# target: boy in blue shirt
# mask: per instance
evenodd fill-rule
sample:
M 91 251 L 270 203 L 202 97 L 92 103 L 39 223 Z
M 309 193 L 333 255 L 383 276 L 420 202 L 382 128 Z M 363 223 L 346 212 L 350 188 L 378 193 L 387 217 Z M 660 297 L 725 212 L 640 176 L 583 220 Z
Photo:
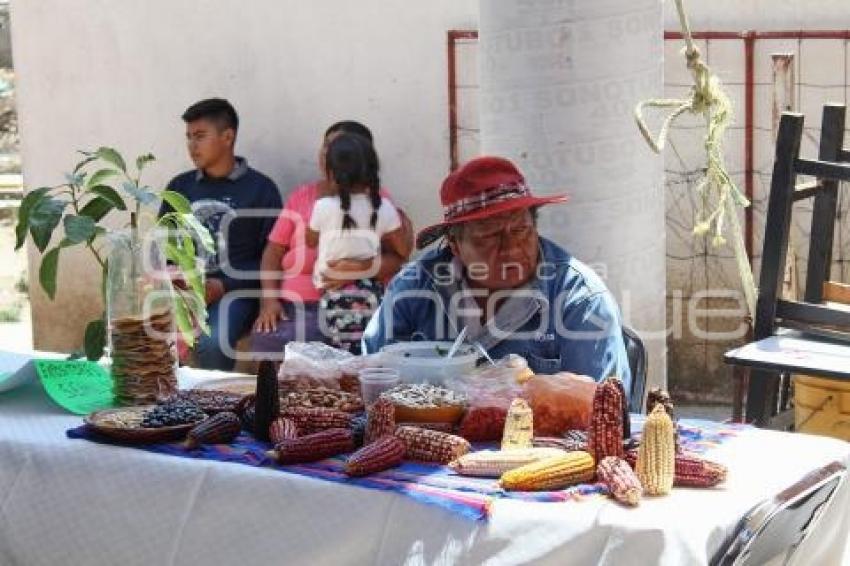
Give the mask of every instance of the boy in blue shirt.
M 281 208 L 281 196 L 274 182 L 263 174 L 249 167 L 245 159 L 235 155 L 234 148 L 238 127 L 238 116 L 232 105 L 224 99 L 214 98 L 194 103 L 181 116 L 186 125 L 187 149 L 196 169 L 182 173 L 171 181 L 167 188 L 182 194 L 191 202 L 194 214 L 210 232 L 216 245 L 214 253 L 206 255 L 206 299 L 211 333 L 200 337 L 196 349 L 198 364 L 205 369 L 232 370 L 235 362 L 228 352 L 234 351 L 236 342 L 250 327 L 257 313 L 258 298 L 244 296 L 246 290 L 259 289 L 260 260 L 267 237 Z M 228 292 L 242 291 L 228 298 Z M 170 209 L 165 204 L 159 214 Z

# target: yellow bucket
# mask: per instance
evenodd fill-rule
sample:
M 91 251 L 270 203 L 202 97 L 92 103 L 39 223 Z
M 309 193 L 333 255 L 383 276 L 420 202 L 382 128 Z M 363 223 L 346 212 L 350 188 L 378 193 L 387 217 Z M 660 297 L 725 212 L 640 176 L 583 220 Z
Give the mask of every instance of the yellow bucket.
M 828 436 L 850 441 L 850 380 L 836 380 L 803 375 L 794 375 L 795 422 L 795 429 L 799 432 Z

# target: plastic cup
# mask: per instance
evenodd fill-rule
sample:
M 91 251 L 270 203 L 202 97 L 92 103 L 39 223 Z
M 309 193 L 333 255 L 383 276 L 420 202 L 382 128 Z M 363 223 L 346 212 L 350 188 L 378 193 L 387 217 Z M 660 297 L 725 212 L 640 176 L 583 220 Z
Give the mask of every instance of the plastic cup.
M 378 400 L 381 393 L 392 388 L 398 384 L 400 379 L 398 370 L 390 368 L 364 368 L 358 373 L 361 391 L 361 396 L 365 405 L 369 406 Z

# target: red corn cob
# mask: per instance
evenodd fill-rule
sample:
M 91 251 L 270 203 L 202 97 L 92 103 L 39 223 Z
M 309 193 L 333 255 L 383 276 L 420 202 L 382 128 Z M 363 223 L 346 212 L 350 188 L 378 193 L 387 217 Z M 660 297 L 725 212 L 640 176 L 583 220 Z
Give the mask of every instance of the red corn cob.
M 681 487 L 713 487 L 725 481 L 728 471 L 726 467 L 721 464 L 702 458 L 694 454 L 678 453 L 675 456 L 675 467 L 674 486 Z M 636 465 L 637 453 L 634 449 L 626 453 L 625 459 L 633 469 Z
M 406 450 L 406 446 L 403 441 L 393 435 L 386 435 L 360 449 L 350 456 L 345 465 L 345 473 L 350 476 L 363 476 L 391 468 L 396 466 L 402 462 Z
M 349 428 L 351 421 L 351 415 L 348 413 L 332 409 L 321 407 L 294 407 L 285 409 L 280 412 L 280 416 L 289 419 L 295 424 L 299 435 L 303 435 L 310 434 L 324 430 L 334 428 Z
M 597 476 L 600 481 L 607 485 L 612 496 L 618 501 L 627 505 L 635 506 L 639 503 L 642 492 L 641 483 L 633 470 L 625 460 L 614 456 L 610 456 L 603 459 L 597 466 Z
M 321 460 L 335 455 L 353 450 L 354 446 L 352 432 L 347 429 L 334 428 L 293 439 L 285 440 L 277 444 L 274 449 L 267 454 L 282 464 L 306 463 Z
M 386 435 L 392 434 L 395 429 L 395 407 L 393 403 L 386 399 L 379 399 L 367 410 L 367 421 L 364 442 L 367 445 Z
M 587 442 L 588 450 L 597 462 L 608 456 L 623 457 L 624 415 L 625 394 L 621 381 L 615 377 L 610 377 L 597 387 L 593 400 L 591 417 L 587 435 Z

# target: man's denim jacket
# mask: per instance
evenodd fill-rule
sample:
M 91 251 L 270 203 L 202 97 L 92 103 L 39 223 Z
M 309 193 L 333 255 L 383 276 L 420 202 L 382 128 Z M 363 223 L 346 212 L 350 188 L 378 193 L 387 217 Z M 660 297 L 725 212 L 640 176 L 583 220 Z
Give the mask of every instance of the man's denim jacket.
M 622 332 L 621 318 L 616 302 L 600 278 L 589 268 L 551 241 L 540 238 L 540 261 L 535 277 L 521 289 L 506 291 L 508 295 L 483 329 L 478 322 L 479 317 L 469 313 L 473 310 L 472 290 L 465 285 L 460 264 L 447 247 L 432 250 L 405 266 L 390 282 L 380 307 L 369 323 L 364 335 L 365 352 L 375 352 L 388 343 L 416 340 L 452 340 L 463 326 L 470 326 L 467 339 L 479 342 L 495 360 L 511 353 L 522 355 L 535 373 L 549 374 L 564 371 L 591 376 L 597 380 L 613 375 L 620 376 L 628 393 L 631 378 Z

